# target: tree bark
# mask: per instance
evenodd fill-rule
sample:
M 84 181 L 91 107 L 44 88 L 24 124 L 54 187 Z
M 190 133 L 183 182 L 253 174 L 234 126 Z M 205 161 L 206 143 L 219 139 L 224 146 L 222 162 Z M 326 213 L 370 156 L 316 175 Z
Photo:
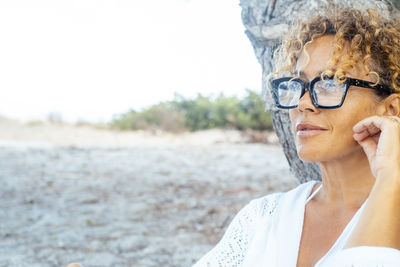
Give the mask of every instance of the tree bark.
M 320 168 L 318 163 L 310 163 L 301 161 L 298 157 L 292 132 L 291 125 L 287 111 L 278 109 L 272 105 L 273 101 L 270 94 L 266 79 L 267 75 L 274 70 L 272 59 L 273 53 L 280 43 L 282 34 L 286 33 L 290 23 L 302 17 L 309 17 L 319 13 L 328 4 L 332 2 L 361 9 L 372 8 L 390 16 L 398 16 L 398 10 L 394 8 L 390 1 L 386 0 L 240 0 L 240 5 L 242 8 L 242 20 L 246 29 L 245 33 L 249 39 L 254 49 L 255 54 L 262 68 L 262 87 L 264 99 L 266 103 L 266 108 L 271 114 L 273 121 L 274 128 L 276 132 L 290 166 L 291 171 L 301 183 L 311 180 L 321 180 Z

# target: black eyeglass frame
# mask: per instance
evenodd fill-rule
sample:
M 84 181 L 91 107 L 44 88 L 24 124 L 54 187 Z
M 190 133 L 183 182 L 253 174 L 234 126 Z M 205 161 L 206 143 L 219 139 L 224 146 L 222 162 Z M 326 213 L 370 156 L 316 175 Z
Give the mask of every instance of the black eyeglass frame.
M 299 101 L 304 95 L 307 89 L 309 91 L 312 102 L 315 107 L 325 109 L 333 109 L 341 107 L 343 104 L 350 86 L 356 86 L 376 90 L 383 90 L 389 94 L 395 93 L 394 91 L 386 86 L 381 84 L 374 85 L 374 83 L 368 81 L 352 78 L 347 77 L 345 82 L 342 83 L 345 85 L 344 91 L 340 104 L 334 106 L 318 105 L 316 95 L 314 91 L 314 87 L 315 83 L 322 80 L 320 75 L 309 82 L 304 81 L 298 78 L 292 77 L 284 77 L 271 80 L 271 84 L 273 93 L 273 97 L 276 105 L 279 108 L 286 109 L 290 109 L 295 108 L 299 105 L 287 106 L 282 106 L 279 101 L 278 92 L 278 87 L 281 82 L 290 81 L 296 81 L 300 83 L 302 87 L 300 96 Z M 333 79 L 333 76 L 325 78 L 327 80 Z

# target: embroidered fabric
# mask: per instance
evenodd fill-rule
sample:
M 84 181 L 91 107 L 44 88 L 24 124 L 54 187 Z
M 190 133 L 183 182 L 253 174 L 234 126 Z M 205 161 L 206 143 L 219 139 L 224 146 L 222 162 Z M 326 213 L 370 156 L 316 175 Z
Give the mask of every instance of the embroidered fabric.
M 274 212 L 283 193 L 279 192 L 280 193 L 275 193 L 250 201 L 234 218 L 222 238 L 217 245 L 195 264 L 194 267 L 213 266 L 242 266 L 244 259 L 249 247 L 249 245 L 254 236 L 255 224 L 266 216 L 270 217 Z
M 250 255 L 254 250 L 254 244 L 259 245 L 256 241 L 260 238 L 260 234 L 265 235 L 259 232 L 260 228 L 256 226 L 272 225 L 274 221 L 278 219 L 280 212 L 277 208 L 282 205 L 282 202 L 289 201 L 286 205 L 296 205 L 292 202 L 296 200 L 299 192 L 295 190 L 308 190 L 302 192 L 310 192 L 307 184 L 287 193 L 280 192 L 272 194 L 253 200 L 248 204 L 235 216 L 224 235 L 218 244 L 195 264 L 194 267 L 217 266 L 237 267 L 245 265 L 248 266 L 264 266 L 269 261 L 268 266 L 283 266 L 275 263 L 272 259 L 263 258 L 264 254 L 258 255 L 259 254 Z M 390 267 L 395 267 L 400 266 L 400 250 L 384 247 L 368 247 L 364 246 L 347 249 L 341 249 L 353 226 L 350 223 L 356 223 L 353 220 L 347 225 L 341 237 L 336 242 L 331 250 L 337 247 L 332 253 L 328 252 L 314 267 L 371 267 L 375 266 Z M 321 189 L 322 184 L 316 191 L 303 201 L 307 202 Z M 248 262 L 249 259 L 256 259 L 253 257 L 260 257 L 261 263 Z M 297 232 L 302 230 L 293 230 L 290 235 L 296 235 Z M 295 199 L 286 198 L 287 194 L 296 193 L 290 197 Z M 281 252 L 280 257 L 286 252 Z M 362 208 L 355 215 L 361 212 Z M 290 250 L 288 256 L 291 257 Z

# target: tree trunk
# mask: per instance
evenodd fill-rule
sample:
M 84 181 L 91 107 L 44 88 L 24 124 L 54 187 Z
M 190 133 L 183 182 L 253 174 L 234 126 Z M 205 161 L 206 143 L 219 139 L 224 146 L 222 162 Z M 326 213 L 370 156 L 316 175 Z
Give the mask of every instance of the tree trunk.
M 321 180 L 319 164 L 315 163 L 309 163 L 301 161 L 297 154 L 288 113 L 287 111 L 278 109 L 271 105 L 273 101 L 270 95 L 266 82 L 266 76 L 273 70 L 272 57 L 274 51 L 280 43 L 280 38 L 283 33 L 287 32 L 289 23 L 301 17 L 309 17 L 314 15 L 321 11 L 325 5 L 333 2 L 361 9 L 372 8 L 392 16 L 398 16 L 398 12 L 388 0 L 240 0 L 240 5 L 242 8 L 242 20 L 246 29 L 245 33 L 250 40 L 257 58 L 262 67 L 262 79 L 263 83 L 262 88 L 267 110 L 271 113 L 274 127 L 284 151 L 292 172 L 301 183 L 311 180 Z

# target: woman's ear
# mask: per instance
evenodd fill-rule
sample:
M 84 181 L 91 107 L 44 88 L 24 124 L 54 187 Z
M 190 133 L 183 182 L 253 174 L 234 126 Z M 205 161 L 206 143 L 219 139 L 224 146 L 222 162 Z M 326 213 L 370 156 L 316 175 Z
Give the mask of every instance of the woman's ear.
M 383 115 L 390 116 L 395 116 L 400 117 L 400 94 L 396 93 L 394 94 L 392 94 L 385 99 L 383 100 L 384 108 L 385 110 Z

